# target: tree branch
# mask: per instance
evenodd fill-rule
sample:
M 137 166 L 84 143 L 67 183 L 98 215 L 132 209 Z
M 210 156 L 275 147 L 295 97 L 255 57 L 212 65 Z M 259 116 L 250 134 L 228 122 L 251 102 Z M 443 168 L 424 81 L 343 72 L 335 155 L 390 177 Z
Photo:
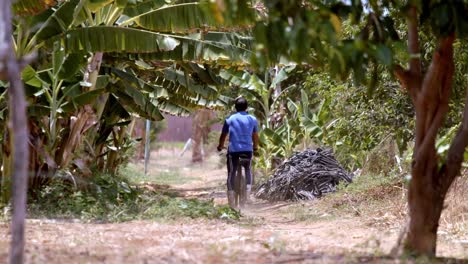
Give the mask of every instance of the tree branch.
M 449 93 L 451 89 L 451 80 L 454 77 L 447 78 L 449 74 L 449 76 L 453 76 L 454 65 L 453 58 L 453 43 L 455 39 L 454 33 L 448 36 L 440 39 L 437 49 L 434 53 L 431 64 L 428 69 L 427 73 L 425 75 L 422 85 L 422 99 L 426 100 L 430 100 L 449 96 L 449 94 L 444 94 L 447 92 Z M 432 89 L 439 83 L 443 84 L 437 88 L 440 89 Z M 450 82 L 446 84 L 443 83 L 447 80 L 450 80 Z
M 410 85 L 411 79 L 411 73 L 403 68 L 401 65 L 395 65 L 393 71 L 394 76 L 400 81 L 402 87 L 407 90 L 410 95 L 413 102 L 413 106 L 416 102 L 417 98 L 417 93 L 415 89 Z
M 447 159 L 445 163 L 442 167 L 439 176 L 439 184 L 443 191 L 446 192 L 455 178 L 459 174 L 461 167 L 461 165 L 464 159 L 464 153 L 468 144 L 468 92 L 467 90 L 463 117 L 461 126 L 459 129 L 448 150 Z
M 414 78 L 421 79 L 422 75 L 421 67 L 420 52 L 418 34 L 418 13 L 416 7 L 411 6 L 408 12 L 408 17 L 407 21 L 408 25 L 408 45 L 410 57 L 410 63 L 409 61 L 410 66 L 409 70 Z
M 448 110 L 448 105 L 454 72 L 453 51 L 454 34 L 440 39 L 437 49 L 434 53 L 432 61 L 422 83 L 415 106 L 416 108 L 416 129 L 415 158 L 421 153 L 428 150 L 429 147 L 433 145 L 438 131 Z

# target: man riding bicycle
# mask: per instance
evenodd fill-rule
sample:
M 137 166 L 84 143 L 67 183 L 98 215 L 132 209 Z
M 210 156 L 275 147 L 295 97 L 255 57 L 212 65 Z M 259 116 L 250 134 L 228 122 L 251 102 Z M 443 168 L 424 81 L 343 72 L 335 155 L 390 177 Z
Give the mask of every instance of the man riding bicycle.
M 251 163 L 253 152 L 258 149 L 259 142 L 257 121 L 255 117 L 246 112 L 248 105 L 247 100 L 242 97 L 238 97 L 235 102 L 236 113 L 230 116 L 225 120 L 217 149 L 220 151 L 224 148 L 224 143 L 226 139 L 227 135 L 229 135 L 229 143 L 227 159 L 228 178 L 227 179 L 227 193 L 229 206 L 233 208 L 235 207 L 234 179 L 236 176 L 240 156 L 242 156 L 249 159 L 249 164 L 246 169 L 247 187 L 247 199 L 248 201 L 251 191 L 252 182 Z

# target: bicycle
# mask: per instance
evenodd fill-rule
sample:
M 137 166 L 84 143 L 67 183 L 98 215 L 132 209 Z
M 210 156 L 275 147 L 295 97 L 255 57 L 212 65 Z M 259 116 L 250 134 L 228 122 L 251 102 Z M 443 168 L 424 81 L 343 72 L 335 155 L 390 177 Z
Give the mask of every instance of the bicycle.
M 234 199 L 234 204 L 236 208 L 244 208 L 247 202 L 247 181 L 246 170 L 249 165 L 250 167 L 250 160 L 247 154 L 242 154 L 239 156 L 239 160 L 237 168 L 236 175 L 234 179 L 234 184 L 233 189 L 235 194 Z M 223 151 L 220 151 L 220 154 L 229 155 L 223 148 Z
M 238 166 L 237 170 L 237 174 L 234 180 L 235 201 L 235 205 L 240 208 L 246 207 L 245 206 L 247 202 L 247 181 L 246 170 L 249 165 L 250 167 L 250 160 L 248 156 L 244 154 L 244 155 L 241 154 L 239 158 Z

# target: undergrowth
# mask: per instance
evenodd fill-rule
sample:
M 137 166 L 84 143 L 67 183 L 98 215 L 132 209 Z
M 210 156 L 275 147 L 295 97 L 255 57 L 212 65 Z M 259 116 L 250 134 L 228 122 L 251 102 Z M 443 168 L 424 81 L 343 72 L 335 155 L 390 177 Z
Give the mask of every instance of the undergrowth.
M 87 186 L 82 188 L 77 188 L 70 184 L 57 180 L 41 190 L 34 198 L 29 197 L 28 218 L 43 218 L 80 219 L 86 221 L 115 222 L 149 219 L 162 220 L 172 220 L 180 218 L 187 218 L 230 219 L 234 220 L 239 219 L 240 214 L 227 206 L 218 206 L 211 200 L 187 199 L 178 197 L 173 193 L 163 192 L 144 187 L 132 186 L 125 178 L 103 174 L 95 176 Z
M 395 214 L 392 218 L 404 218 L 406 215 L 405 203 L 406 195 L 406 187 L 402 176 L 392 174 L 388 176 L 364 174 L 354 178 L 352 183 L 341 184 L 337 186 L 337 191 L 333 193 L 328 194 L 320 199 L 291 206 L 285 209 L 287 214 L 296 221 L 311 221 L 331 219 L 335 217 L 342 217 L 346 215 L 363 216 L 377 217 L 386 213 L 384 212 Z
M 388 176 L 364 174 L 354 178 L 352 184 L 343 185 L 339 185 L 336 193 L 329 195 L 327 200 L 332 203 L 332 207 L 339 209 L 352 209 L 357 215 L 362 211 L 375 209 L 373 205 L 387 204 L 395 201 L 401 198 L 401 191 L 405 192 L 406 187 L 402 176 L 393 174 Z
M 342 216 L 345 214 L 363 217 L 369 225 L 385 227 L 401 227 L 408 217 L 407 193 L 408 195 L 407 182 L 402 174 L 392 174 L 385 176 L 381 175 L 377 176 L 365 174 L 353 179 L 353 183 L 344 186 L 339 186 L 337 192 L 324 197 L 315 204 L 314 210 L 318 210 L 318 212 L 328 212 L 336 216 Z M 468 174 L 465 169 L 461 177 L 456 178 L 447 194 L 445 201 L 445 207 L 441 215 L 439 231 L 444 237 L 454 239 L 460 239 L 468 236 L 468 205 L 466 202 L 468 191 Z

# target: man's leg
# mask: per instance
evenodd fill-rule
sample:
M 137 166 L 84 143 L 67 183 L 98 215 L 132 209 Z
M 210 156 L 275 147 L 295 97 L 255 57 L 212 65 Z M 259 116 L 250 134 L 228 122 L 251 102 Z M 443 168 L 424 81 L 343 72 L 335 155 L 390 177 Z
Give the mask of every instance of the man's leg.
M 253 153 L 251 152 L 246 152 L 246 154 L 249 160 L 249 162 L 244 166 L 245 170 L 246 177 L 247 183 L 246 189 L 247 193 L 247 201 L 248 203 L 250 201 L 250 197 L 252 185 L 253 178 L 252 177 L 251 168 Z
M 230 178 L 231 164 L 231 160 L 230 153 L 227 153 L 226 155 L 226 159 L 227 175 L 227 191 L 232 190 L 232 186 L 230 184 Z
M 236 173 L 237 173 L 237 169 L 239 158 L 235 153 L 228 153 L 227 157 L 228 157 L 227 161 L 228 173 L 227 183 L 228 193 L 227 191 L 229 207 L 230 206 L 232 208 L 236 208 L 235 201 L 234 181 Z
M 247 181 L 247 185 L 250 186 L 252 185 L 253 178 L 252 176 L 251 169 L 253 153 L 251 152 L 246 152 L 246 154 L 249 160 L 249 163 L 245 165 L 245 170 Z
M 228 153 L 227 160 L 228 174 L 227 185 L 228 191 L 233 190 L 234 190 L 234 183 L 235 175 L 237 174 L 237 170 L 239 162 L 239 156 L 235 153 Z

